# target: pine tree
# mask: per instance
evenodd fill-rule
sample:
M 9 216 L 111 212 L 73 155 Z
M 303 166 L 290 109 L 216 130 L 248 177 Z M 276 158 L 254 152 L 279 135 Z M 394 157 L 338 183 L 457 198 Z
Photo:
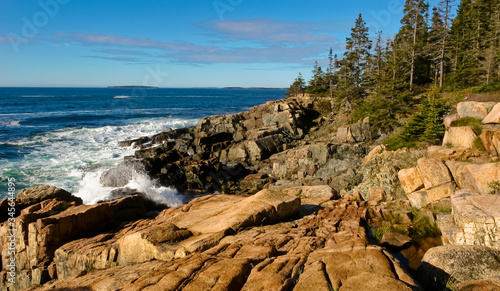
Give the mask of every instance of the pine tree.
M 368 37 L 368 29 L 364 20 L 363 19 L 360 13 L 355 23 L 355 27 L 351 29 L 351 36 L 346 39 L 346 49 L 340 70 L 343 95 L 347 97 L 350 100 L 356 100 L 366 95 L 367 83 L 369 82 L 367 72 L 368 64 L 370 57 L 371 41 Z

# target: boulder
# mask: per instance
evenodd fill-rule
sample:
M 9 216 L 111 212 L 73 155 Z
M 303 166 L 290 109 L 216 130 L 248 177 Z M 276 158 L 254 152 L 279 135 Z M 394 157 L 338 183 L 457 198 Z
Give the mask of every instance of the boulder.
M 491 182 L 500 181 L 500 163 L 489 163 L 485 164 L 480 164 L 467 167 L 468 175 L 465 176 L 466 184 L 472 186 L 474 190 L 481 194 L 485 195 L 490 193 L 491 189 L 490 184 Z
M 20 273 L 24 273 L 27 276 L 16 276 L 16 280 L 27 280 L 29 285 L 38 285 L 56 277 L 55 267 L 52 262 L 56 249 L 68 242 L 79 238 L 92 235 L 110 228 L 121 222 L 139 218 L 146 213 L 140 196 L 131 196 L 114 201 L 101 203 L 94 205 L 81 205 L 81 201 L 62 201 L 56 198 L 45 200 L 23 209 L 15 221 L 16 252 L 15 256 L 16 262 L 16 267 Z M 0 226 L 0 245 L 8 246 L 8 236 L 13 226 L 6 222 Z M 4 247 L 1 251 L 2 265 L 6 266 L 10 260 L 9 249 Z M 6 278 L 0 276 L 0 286 L 6 282 L 1 280 Z
M 128 184 L 133 177 L 146 174 L 146 170 L 144 164 L 139 161 L 131 160 L 133 161 L 124 161 L 118 164 L 117 166 L 106 171 L 101 174 L 100 181 L 101 185 L 105 187 L 122 187 Z
M 52 186 L 44 185 L 39 185 L 26 189 L 22 189 L 18 194 L 16 198 L 16 203 L 23 204 L 26 206 L 35 204 L 40 202 L 44 200 L 52 199 L 56 199 L 64 201 L 74 201 L 81 205 L 82 201 L 80 198 L 74 196 L 66 190 Z
M 253 174 L 247 175 L 244 179 L 240 181 L 239 185 L 240 189 L 240 192 L 248 194 L 252 194 L 256 193 L 264 188 L 265 185 L 273 181 L 274 181 L 274 179 L 270 177 L 265 173 L 256 173 L 258 174 Z
M 431 290 L 440 290 L 446 286 L 447 282 L 461 283 L 473 280 L 480 280 L 500 276 L 500 250 L 491 248 L 484 246 L 459 246 L 447 245 L 445 246 L 440 246 L 429 249 L 424 256 L 418 270 L 421 275 L 422 281 Z
M 195 208 L 189 208 L 189 211 L 179 213 L 171 218 L 171 221 L 180 228 L 185 228 L 194 233 L 208 233 L 224 231 L 231 229 L 235 231 L 246 226 L 259 225 L 265 222 L 270 223 L 284 219 L 299 212 L 300 198 L 279 191 L 275 191 L 264 189 L 256 194 L 243 200 L 230 199 L 229 204 L 223 205 L 219 205 L 217 209 L 211 209 L 213 202 L 203 205 L 199 205 Z M 231 200 L 237 202 L 232 204 Z
M 380 244 L 384 247 L 385 247 L 391 251 L 396 253 L 411 246 L 412 242 L 412 239 L 408 236 L 399 232 L 391 231 L 384 234 L 380 242 Z
M 445 146 L 449 144 L 453 147 L 469 148 L 473 148 L 475 139 L 478 138 L 474 131 L 471 127 L 466 126 L 464 127 L 452 127 L 446 130 L 443 140 L 442 146 Z
M 427 204 L 432 203 L 440 200 L 444 198 L 449 198 L 454 192 L 455 188 L 453 183 L 450 182 L 443 185 L 432 188 L 427 190 Z
M 452 114 L 450 114 L 444 117 L 443 123 L 444 123 L 446 129 L 450 128 L 452 123 L 460 118 L 460 116 L 456 113 Z
M 465 156 L 467 149 L 463 148 L 450 148 L 443 146 L 431 146 L 427 148 L 427 157 L 446 161 L 447 160 L 458 160 L 466 158 Z
M 438 186 L 451 182 L 451 176 L 449 171 L 445 164 L 440 160 L 428 158 L 422 158 L 417 161 L 417 166 L 418 172 L 426 189 L 430 189 L 430 188 Z
M 478 119 L 484 119 L 488 114 L 495 104 L 496 103 L 490 102 L 484 102 L 468 101 L 464 101 L 466 102 L 461 102 L 457 104 L 457 111 L 460 118 L 469 117 L 475 118 Z
M 462 190 L 456 192 L 451 198 L 453 219 L 458 229 L 455 235 L 454 240 L 456 244 L 469 245 L 481 245 L 500 248 L 500 195 L 480 195 L 476 193 L 472 193 L 468 190 Z
M 498 156 L 498 154 L 500 150 L 500 131 L 496 130 L 483 130 L 483 131 L 480 136 L 481 139 L 485 148 L 491 156 Z
M 419 174 L 417 167 L 412 167 L 414 168 L 403 169 L 398 172 L 398 177 L 401 184 L 406 194 L 408 194 L 414 192 L 423 188 L 424 184 Z
M 461 283 L 456 286 L 458 290 L 463 291 L 491 291 L 500 290 L 500 278 L 496 277 L 497 278 L 490 278 L 478 280 L 473 280 Z
M 289 188 L 282 191 L 288 194 L 293 195 L 300 198 L 302 205 L 309 204 L 319 205 L 325 202 L 329 201 L 333 199 L 339 199 L 340 195 L 333 189 L 327 185 L 320 185 L 316 186 L 305 186 Z
M 497 103 L 491 110 L 488 114 L 482 121 L 483 124 L 495 124 L 500 123 L 500 103 Z
M 446 161 L 446 165 L 450 171 L 452 175 L 453 179 L 457 186 L 461 189 L 466 189 L 475 190 L 475 183 L 471 180 L 469 176 L 470 176 L 469 169 L 474 167 L 477 165 L 471 163 L 455 161 Z
M 421 209 L 419 208 L 425 207 L 428 203 L 428 196 L 426 191 L 419 191 L 408 194 L 407 193 L 407 197 L 410 202 L 411 206 L 415 207 Z

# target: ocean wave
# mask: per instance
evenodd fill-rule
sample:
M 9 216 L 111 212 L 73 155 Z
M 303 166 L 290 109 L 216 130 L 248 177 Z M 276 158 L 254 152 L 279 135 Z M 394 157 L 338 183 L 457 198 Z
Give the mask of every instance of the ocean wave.
M 119 147 L 118 142 L 123 140 L 132 139 L 142 136 L 150 136 L 171 128 L 178 128 L 191 126 L 196 124 L 197 120 L 191 119 L 156 118 L 154 119 L 142 120 L 131 124 L 119 126 L 106 126 L 94 128 L 70 128 L 50 131 L 31 137 L 8 141 L 8 146 L 29 152 L 25 155 L 20 157 L 2 161 L 2 167 L 0 167 L 0 177 L 14 176 L 19 182 L 19 190 L 25 187 L 41 184 L 48 184 L 63 188 L 73 193 L 85 193 L 80 191 L 83 188 L 89 188 L 85 181 L 90 181 L 95 173 L 108 169 L 122 161 L 125 156 L 132 155 L 135 150 L 130 147 Z M 165 196 L 173 190 L 165 189 L 150 189 L 152 195 L 159 193 Z M 86 197 L 85 201 L 90 202 L 100 200 Z M 97 197 L 105 192 L 95 192 Z M 152 185 L 143 181 L 142 185 Z
M 159 186 L 147 176 L 142 174 L 134 173 L 132 178 L 126 186 L 122 187 L 105 187 L 100 183 L 100 178 L 104 170 L 101 170 L 89 173 L 83 177 L 80 183 L 79 189 L 73 194 L 83 199 L 84 204 L 94 204 L 100 201 L 108 199 L 113 190 L 121 188 L 129 188 L 141 193 L 148 199 L 158 204 L 163 204 L 169 207 L 174 207 L 182 205 L 187 199 L 187 197 L 181 194 L 173 188 L 167 187 Z
M 0 126 L 1 125 L 8 127 L 19 127 L 20 125 L 20 120 L 1 120 L 0 122 Z

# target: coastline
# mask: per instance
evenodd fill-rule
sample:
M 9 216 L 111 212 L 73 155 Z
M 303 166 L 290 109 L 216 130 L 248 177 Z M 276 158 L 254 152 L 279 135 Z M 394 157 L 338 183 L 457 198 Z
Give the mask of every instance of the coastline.
M 428 249 L 447 252 L 449 248 L 437 247 L 443 243 L 439 232 L 420 237 L 412 235 L 423 217 L 435 217 L 423 206 L 417 210 L 412 209 L 413 200 L 401 197 L 406 191 L 404 181 L 397 177 L 398 171 L 428 159 L 426 150 L 411 150 L 385 151 L 381 142 L 388 134 L 373 129 L 367 119 L 353 124 L 345 124 L 346 111 L 331 115 L 321 115 L 318 98 L 302 96 L 267 102 L 244 112 L 203 118 L 195 126 L 162 132 L 155 135 L 121 142 L 121 146 L 135 148 L 135 154 L 101 176 L 101 182 L 118 188 L 110 198 L 92 205 L 84 205 L 81 200 L 64 190 L 48 186 L 38 186 L 23 190 L 16 198 L 16 263 L 19 270 L 14 284 L 8 281 L 6 271 L 2 271 L 0 285 L 8 290 L 49 290 L 56 288 L 86 287 L 100 289 L 132 287 L 141 289 L 147 287 L 165 290 L 188 289 L 239 289 L 243 290 L 289 288 L 296 290 L 310 290 L 312 283 L 318 289 L 344 288 L 384 290 L 419 290 L 430 276 L 435 276 L 435 270 L 419 267 Z M 126 187 L 132 176 L 145 173 L 165 186 L 200 194 L 185 204 L 171 208 L 134 189 Z M 379 237 L 377 233 L 388 222 L 392 230 Z M 3 222 L 0 235 L 5 238 L 8 223 Z M 496 250 L 487 248 L 482 256 L 496 255 Z M 1 200 L 0 209 L 8 208 L 8 200 Z M 448 197 L 438 203 L 451 203 Z M 403 228 L 398 232 L 394 230 L 395 224 Z M 346 265 L 345 261 L 354 261 L 355 265 Z M 2 255 L 3 263 L 9 257 Z M 473 253 L 480 249 L 469 249 Z

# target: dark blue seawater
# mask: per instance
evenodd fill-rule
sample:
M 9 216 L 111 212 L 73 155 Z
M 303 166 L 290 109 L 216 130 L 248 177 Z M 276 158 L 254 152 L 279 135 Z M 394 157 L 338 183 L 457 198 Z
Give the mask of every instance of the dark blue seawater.
M 0 88 L 0 199 L 6 196 L 8 178 L 16 178 L 18 190 L 38 184 L 48 184 L 63 188 L 83 198 L 85 203 L 92 203 L 106 195 L 110 191 L 99 185 L 99 177 L 102 172 L 121 161 L 124 156 L 133 154 L 133 149 L 117 147 L 118 141 L 154 134 L 170 128 L 177 128 L 195 125 L 200 118 L 212 115 L 240 112 L 267 101 L 283 98 L 285 91 L 278 89 L 217 89 L 213 88 L 201 89 L 121 89 L 99 88 Z M 170 196 L 174 199 L 177 194 L 171 189 L 154 189 L 153 182 L 139 176 L 132 186 L 154 195 Z

